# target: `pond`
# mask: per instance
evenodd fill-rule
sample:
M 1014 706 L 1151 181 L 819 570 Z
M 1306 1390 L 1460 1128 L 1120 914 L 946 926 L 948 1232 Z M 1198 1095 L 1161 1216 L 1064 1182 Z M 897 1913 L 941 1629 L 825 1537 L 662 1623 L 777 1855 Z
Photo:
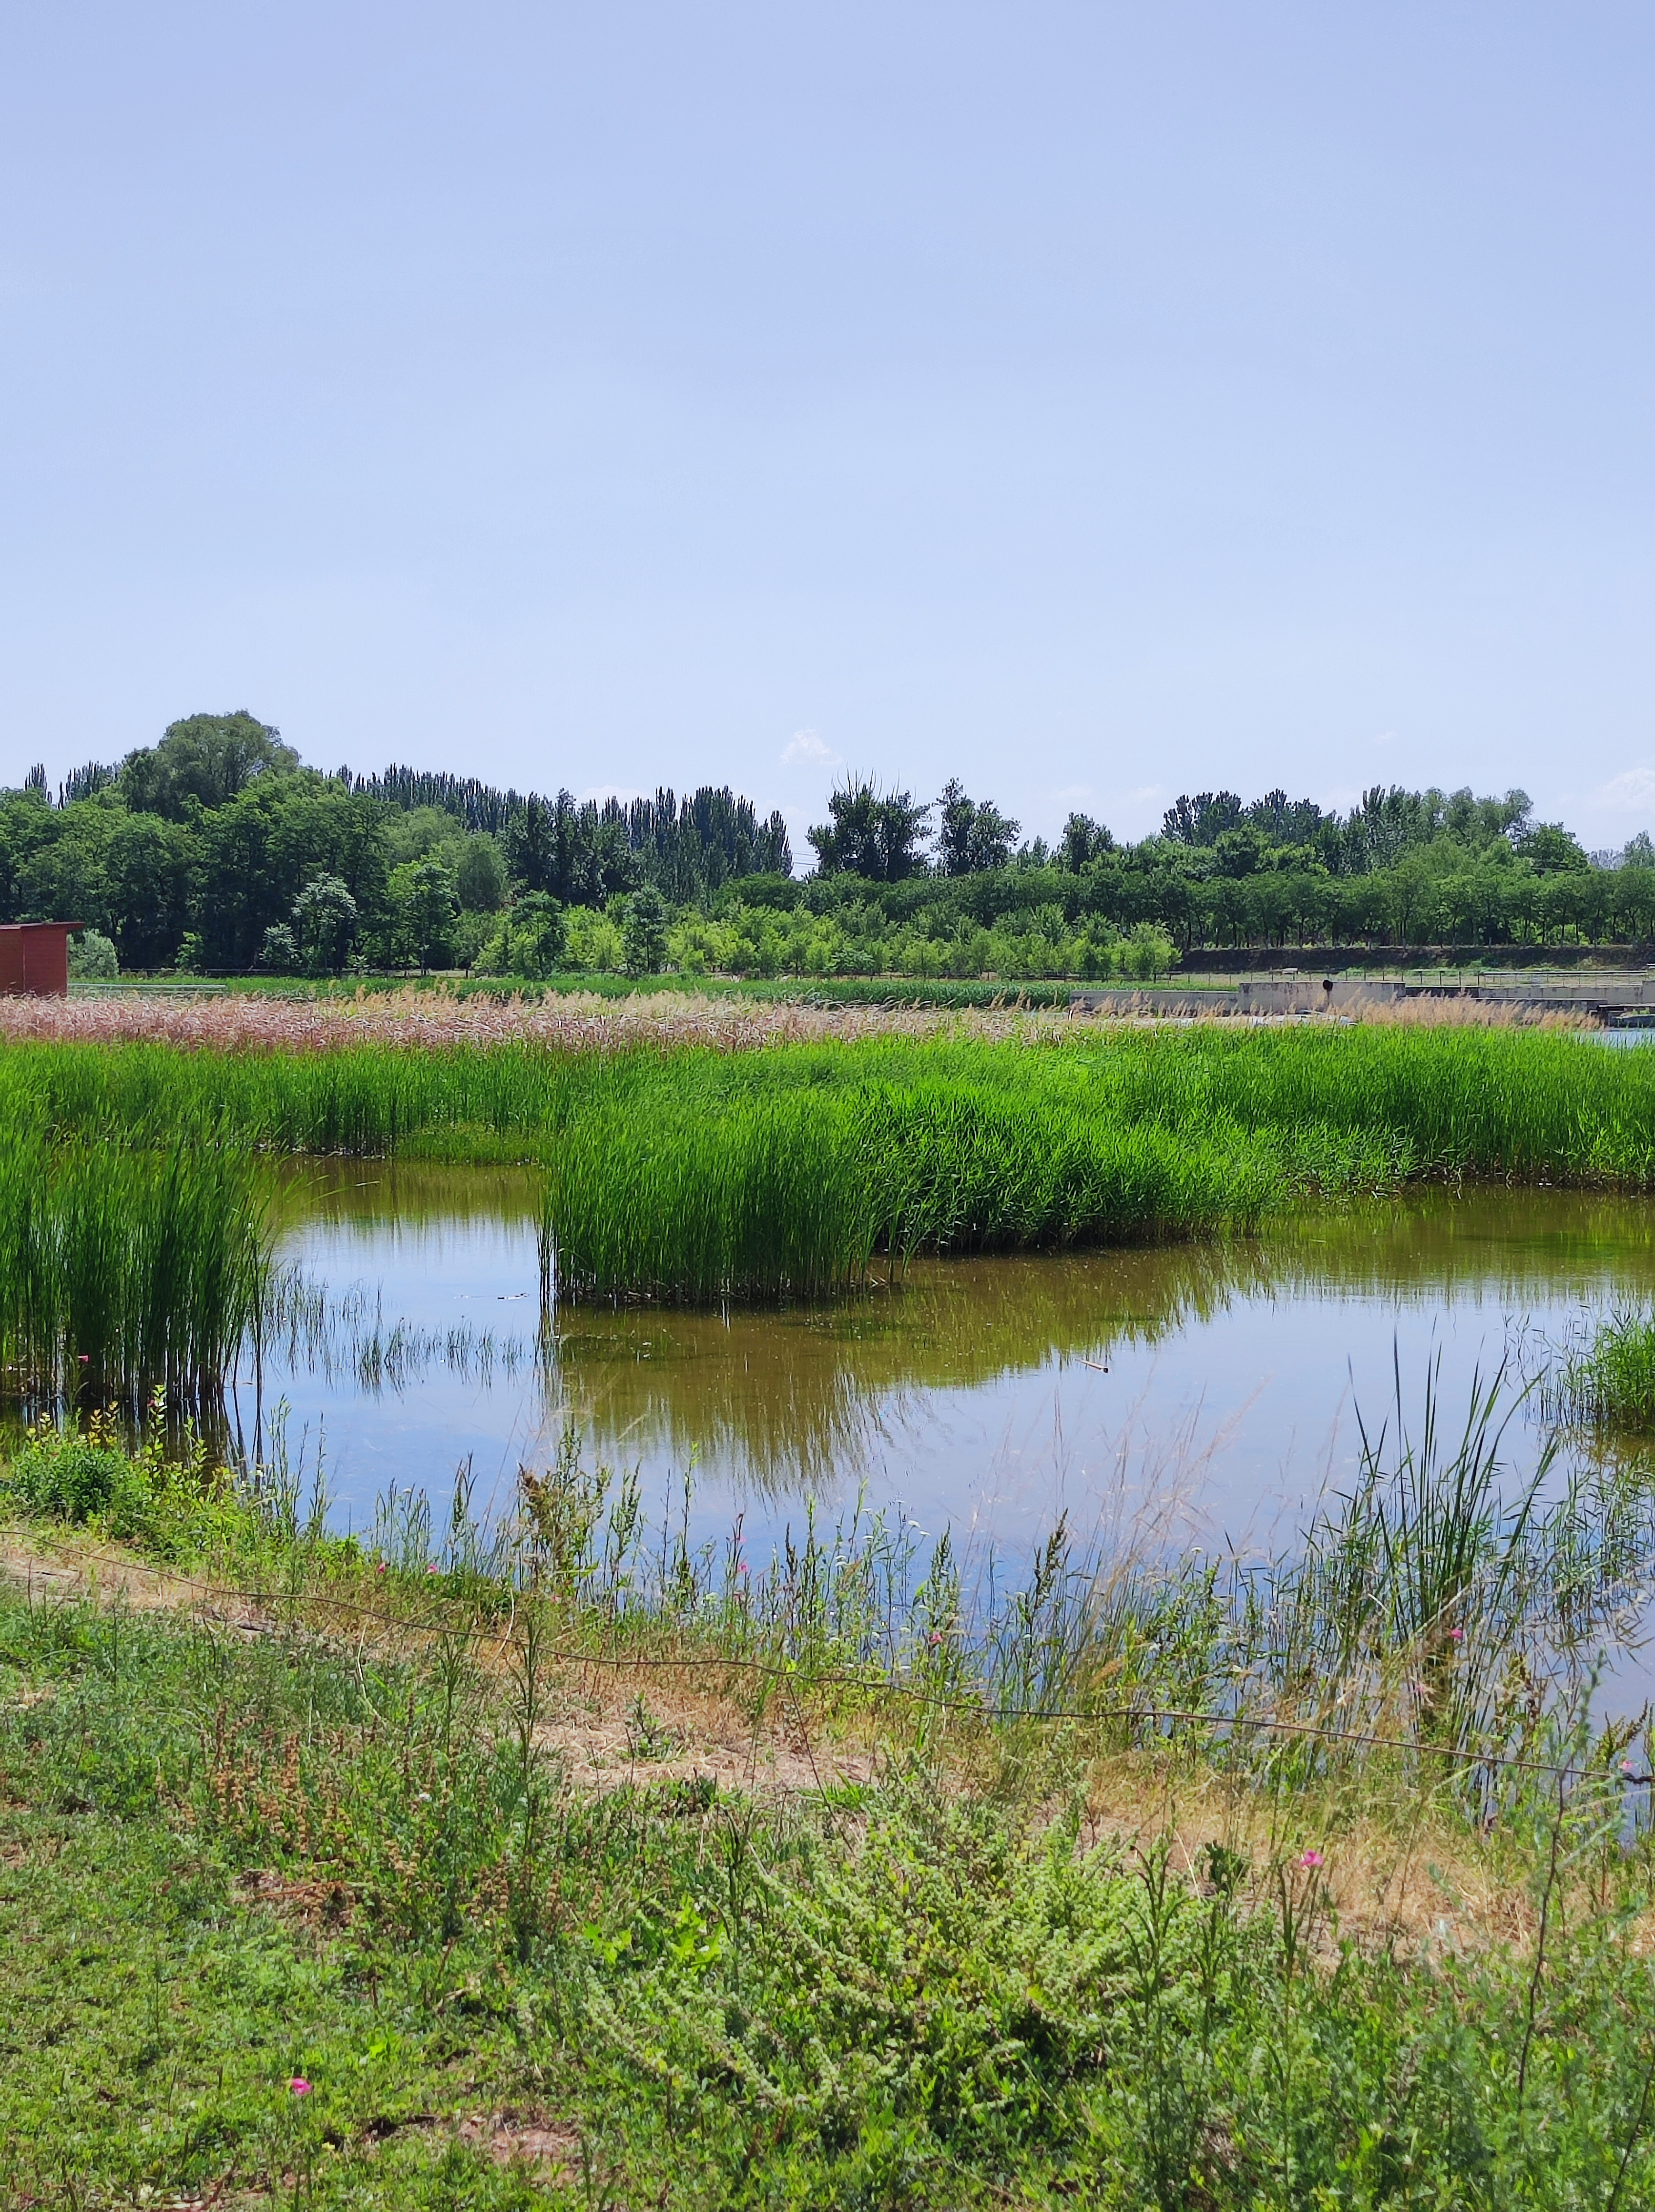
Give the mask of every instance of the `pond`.
M 933 1262 L 839 1307 L 717 1313 L 555 1305 L 542 1339 L 535 1183 L 513 1172 L 333 1161 L 294 1169 L 284 1187 L 282 1256 L 326 1290 L 330 1320 L 269 1354 L 256 1381 L 243 1368 L 232 1408 L 247 1448 L 267 1443 L 272 1407 L 285 1399 L 290 1448 L 323 1438 L 336 1520 L 362 1529 L 391 1485 L 446 1499 L 458 1463 L 470 1462 L 478 1504 L 510 1498 L 518 1464 L 544 1462 L 571 1422 L 595 1458 L 640 1471 L 652 1519 L 688 1510 L 693 1534 L 719 1541 L 740 1515 L 749 1549 L 763 1553 L 813 1505 L 828 1522 L 864 1503 L 1021 1555 L 1064 1512 L 1082 1537 L 1132 1527 L 1157 1544 L 1228 1546 L 1248 1554 L 1285 1549 L 1325 1489 L 1348 1488 L 1358 1465 L 1361 1429 L 1394 1422 L 1397 1375 L 1408 1420 L 1417 1425 L 1428 1364 L 1440 1358 L 1444 1412 L 1458 1431 L 1473 1382 L 1508 1358 L 1525 1370 L 1596 1309 L 1655 1297 L 1655 1203 L 1556 1191 L 1426 1189 L 1394 1201 L 1302 1215 L 1262 1237 L 1154 1249 Z M 1540 1423 L 1521 1416 L 1506 1437 L 1514 1486 L 1542 1447 Z

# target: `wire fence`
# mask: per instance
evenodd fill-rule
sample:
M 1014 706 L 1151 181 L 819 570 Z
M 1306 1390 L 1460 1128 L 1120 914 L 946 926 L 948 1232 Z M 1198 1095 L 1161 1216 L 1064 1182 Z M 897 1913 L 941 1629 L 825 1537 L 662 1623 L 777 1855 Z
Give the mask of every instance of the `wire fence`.
M 1219 1733 L 1262 1733 L 1315 1741 L 1331 1747 L 1422 1754 L 1464 1766 L 1543 1776 L 1560 1781 L 1612 1780 L 1630 1790 L 1655 1784 L 1655 1776 L 1623 1759 L 1616 1770 L 1582 1761 L 1547 1760 L 1481 1747 L 1439 1744 L 1410 1736 L 1242 1711 L 1215 1711 L 1138 1701 L 1070 1706 L 993 1705 L 979 1697 L 946 1692 L 884 1674 L 840 1668 L 803 1669 L 787 1661 L 736 1653 L 603 1653 L 581 1646 L 553 1645 L 546 1648 L 545 1659 L 561 1665 L 613 1672 L 742 1674 L 773 1682 L 788 1692 L 796 1706 L 800 1691 L 826 1688 L 856 1691 L 872 1701 L 892 1700 L 996 1724 L 1046 1723 L 1150 1729 L 1195 1725 Z M 138 1566 L 118 1553 L 98 1550 L 60 1568 L 30 1559 L 25 1575 L 31 1606 L 37 1571 L 53 1577 L 80 1574 L 82 1561 L 146 1575 L 208 1602 L 231 1601 L 263 1611 L 305 1606 L 417 1637 L 455 1637 L 507 1650 L 513 1629 L 455 1620 L 449 1613 L 417 1617 L 341 1595 L 206 1582 L 169 1567 Z

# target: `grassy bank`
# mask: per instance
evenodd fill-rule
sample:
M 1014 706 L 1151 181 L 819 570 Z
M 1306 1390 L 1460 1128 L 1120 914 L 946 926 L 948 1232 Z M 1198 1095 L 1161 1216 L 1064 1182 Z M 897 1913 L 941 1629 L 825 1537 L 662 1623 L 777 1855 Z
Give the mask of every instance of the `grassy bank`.
M 815 1291 L 858 1279 L 873 1253 L 1039 1249 L 1245 1226 L 1300 1196 L 1391 1188 L 1413 1176 L 1471 1176 L 1645 1190 L 1655 1178 L 1655 1058 L 1603 1053 L 1565 1036 L 1358 1027 L 1254 1032 L 1065 1030 L 1034 1026 L 1021 1036 L 876 1036 L 732 1051 L 692 1046 L 576 1050 L 506 1042 L 482 1046 L 343 1042 L 327 1051 L 191 1051 L 155 1044 L 15 1043 L 0 1049 L 0 1117 L 44 1136 L 136 1146 L 234 1142 L 275 1151 L 532 1160 L 549 1170 L 549 1226 L 567 1288 L 693 1297 Z
M 1054 1538 L 1028 1583 L 985 1611 L 945 1544 L 922 1559 L 883 1526 L 800 1532 L 775 1563 L 698 1555 L 641 1528 L 635 1497 L 566 1454 L 529 1481 L 504 1528 L 388 1506 L 368 1546 L 327 1540 L 283 1468 L 234 1492 L 94 1438 L 41 1437 L 15 1461 L 4 1491 L 30 1579 L 0 1582 L 0 2168 L 14 2203 L 275 2196 L 300 2204 L 934 2206 L 1634 2206 L 1655 2202 L 1655 2063 L 1644 1941 L 1652 1867 L 1628 1732 L 1580 1725 L 1571 1688 L 1634 1550 L 1621 1500 L 1572 1498 L 1546 1516 L 1498 1492 L 1500 1407 L 1373 1451 L 1358 1494 L 1308 1532 L 1301 1557 L 1243 1585 L 1211 1562 L 1100 1561 Z

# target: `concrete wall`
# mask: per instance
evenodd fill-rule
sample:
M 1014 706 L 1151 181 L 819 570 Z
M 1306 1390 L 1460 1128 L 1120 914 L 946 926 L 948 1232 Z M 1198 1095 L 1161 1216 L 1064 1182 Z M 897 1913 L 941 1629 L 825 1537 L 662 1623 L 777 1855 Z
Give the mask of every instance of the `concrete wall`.
M 1089 1011 L 1162 1016 L 1204 1013 L 1279 1015 L 1347 1011 L 1387 1003 L 1409 994 L 1409 987 L 1400 983 L 1365 981 L 1361 978 L 1311 975 L 1240 983 L 1232 988 L 1217 989 L 1146 987 L 1076 992 L 1070 1000 L 1073 1006 Z

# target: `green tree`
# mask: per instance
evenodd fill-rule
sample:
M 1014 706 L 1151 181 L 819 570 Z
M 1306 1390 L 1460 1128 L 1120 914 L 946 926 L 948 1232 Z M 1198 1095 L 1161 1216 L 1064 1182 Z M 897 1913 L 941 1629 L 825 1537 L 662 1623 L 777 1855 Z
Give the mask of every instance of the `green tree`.
M 446 949 L 448 930 L 458 909 L 453 872 L 434 855 L 392 870 L 389 884 L 394 927 L 399 939 L 412 951 L 422 972 L 434 963 Z
M 456 887 L 460 908 L 468 913 L 491 913 L 498 911 L 504 903 L 508 881 L 503 857 L 496 840 L 484 832 L 469 837 L 461 850 L 456 871 Z
M 312 972 L 338 974 L 342 972 L 355 942 L 359 921 L 359 904 L 343 881 L 333 875 L 318 874 L 301 890 L 293 907 L 293 927 Z
M 1591 864 L 1579 841 L 1560 823 L 1540 823 L 1527 828 L 1513 839 L 1515 849 L 1539 874 L 1585 871 Z
M 156 813 L 175 819 L 185 818 L 191 800 L 209 810 L 224 805 L 258 777 L 291 773 L 300 766 L 297 752 L 279 742 L 279 732 L 243 711 L 222 714 L 197 714 L 171 724 L 156 746 L 137 750 L 123 764 L 119 782 L 128 805 L 136 811 Z
M 1075 873 L 1113 848 L 1113 840 L 1108 830 L 1082 812 L 1071 812 L 1065 821 L 1058 856 L 1059 864 Z
M 470 975 L 486 948 L 498 934 L 498 926 L 492 915 L 462 908 L 449 931 L 449 942 L 452 958 Z
M 18 872 L 22 917 L 73 921 L 108 932 L 111 921 L 107 864 L 111 842 L 122 813 L 119 803 L 107 794 L 62 809 L 42 809 L 43 820 Z
M 509 970 L 535 980 L 543 980 L 555 972 L 565 957 L 567 931 L 566 916 L 561 904 L 547 892 L 538 891 L 524 893 L 507 914 Z
M 189 923 L 192 842 L 185 826 L 154 815 L 123 813 L 112 824 L 104 857 L 108 917 L 124 964 L 130 968 L 160 967 L 170 963 Z
M 627 975 L 639 976 L 660 973 L 665 963 L 669 913 L 664 898 L 652 885 L 642 885 L 630 896 L 622 925 L 622 963 Z
M 349 791 L 339 781 L 303 769 L 293 775 L 257 780 L 228 805 L 201 817 L 193 834 L 197 859 L 199 922 L 215 969 L 243 969 L 252 965 L 268 926 L 291 919 L 294 901 L 307 883 L 320 874 L 340 879 L 356 903 L 358 932 L 376 933 L 386 920 L 386 854 L 382 803 Z
M 264 932 L 258 962 L 258 967 L 266 972 L 276 975 L 291 975 L 299 971 L 302 960 L 301 950 L 293 930 L 288 925 L 279 923 L 270 926 Z
M 819 870 L 825 875 L 848 873 L 876 882 L 897 882 L 922 872 L 924 864 L 920 847 L 930 806 L 916 804 L 906 789 L 880 793 L 870 779 L 852 777 L 829 797 L 829 823 L 813 826 L 807 834 L 817 854 Z
M 958 778 L 949 779 L 936 803 L 938 817 L 937 864 L 941 873 L 955 878 L 1006 866 L 1020 831 L 1020 823 L 1003 816 L 991 802 L 973 802 Z

